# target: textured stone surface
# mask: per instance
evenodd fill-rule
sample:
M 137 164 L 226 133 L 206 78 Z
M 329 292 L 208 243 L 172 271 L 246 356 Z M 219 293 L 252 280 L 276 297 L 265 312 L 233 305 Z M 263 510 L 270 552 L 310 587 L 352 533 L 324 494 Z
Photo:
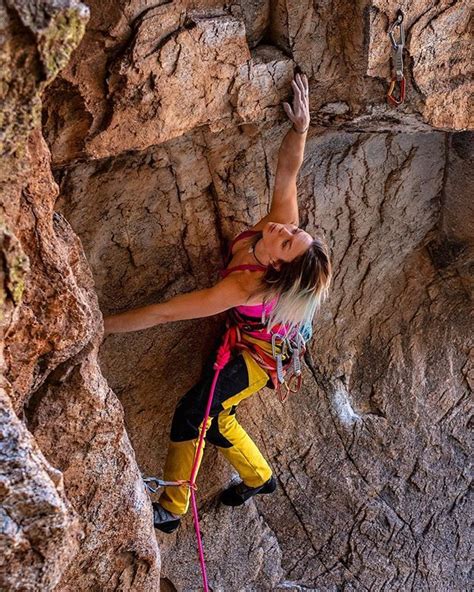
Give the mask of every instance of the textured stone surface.
M 282 553 L 277 537 L 254 504 L 249 507 L 239 508 L 218 507 L 214 499 L 202 506 L 200 522 L 206 552 L 207 570 L 212 582 L 212 589 L 217 591 L 236 590 L 276 590 L 284 575 L 281 565 Z M 195 530 L 191 527 L 171 537 L 159 536 L 163 557 L 163 565 L 162 576 L 174 584 L 176 590 L 202 590 L 201 575 L 196 556 Z M 179 565 L 179 570 L 174 569 L 175 564 Z M 238 553 L 233 551 L 238 546 Z
M 219 507 L 215 496 L 236 476 L 211 445 L 205 452 L 198 494 L 210 584 L 213 591 L 315 590 L 465 590 L 469 588 L 469 458 L 472 453 L 468 432 L 474 371 L 472 364 L 473 223 L 472 208 L 472 136 L 467 132 L 448 135 L 429 126 L 452 130 L 470 127 L 466 1 L 433 4 L 420 0 L 406 5 L 408 100 L 399 110 L 385 105 L 390 52 L 386 30 L 400 5 L 390 2 L 272 2 L 204 0 L 148 3 L 140 0 L 93 2 L 86 34 L 67 67 L 68 54 L 80 38 L 87 11 L 78 3 L 4 3 L 0 8 L 9 20 L 3 62 L 5 101 L 0 235 L 3 257 L 1 272 L 2 358 L 1 479 L 2 524 L 0 546 L 7 561 L 0 570 L 1 587 L 22 590 L 156 590 L 159 585 L 159 545 L 162 553 L 161 588 L 195 592 L 202 589 L 190 514 L 174 536 L 155 535 L 139 473 L 161 475 L 175 402 L 198 379 L 203 361 L 222 329 L 222 317 L 183 322 L 108 337 L 101 347 L 101 315 L 133 308 L 215 283 L 225 241 L 266 214 L 273 184 L 278 148 L 287 128 L 280 102 L 290 95 L 289 81 L 296 65 L 310 76 L 312 127 L 298 184 L 302 227 L 325 236 L 330 246 L 335 273 L 330 299 L 318 315 L 302 392 L 283 406 L 268 389 L 242 404 L 238 416 L 272 464 L 279 483 L 277 492 L 236 509 Z M 46 145 L 37 129 L 40 102 L 47 85 L 42 128 L 52 154 L 55 186 Z
M 29 263 L 29 273 L 25 281 L 21 306 L 8 328 L 5 343 L 6 376 L 12 387 L 12 395 L 16 411 L 20 413 L 32 392 L 38 389 L 55 367 L 82 349 L 100 327 L 100 318 L 94 308 L 95 295 L 92 281 L 87 271 L 81 268 L 80 261 L 83 257 L 81 243 L 61 215 L 53 212 L 54 203 L 58 193 L 50 168 L 49 153 L 40 132 L 33 132 L 28 148 L 30 159 L 30 179 L 25 185 L 18 200 L 16 209 L 17 219 L 15 234 Z M 61 314 L 68 309 L 68 315 Z
M 2 3 L 0 7 L 5 45 L 1 48 L 2 72 L 1 154 L 0 219 L 0 243 L 2 251 L 0 274 L 1 383 L 0 388 L 0 549 L 0 589 L 33 591 L 90 589 L 129 590 L 159 585 L 159 555 L 151 524 L 151 510 L 124 427 L 122 407 L 104 380 L 97 365 L 97 347 L 103 325 L 90 272 L 80 241 L 62 215 L 53 211 L 58 189 L 51 172 L 49 151 L 38 128 L 42 91 L 64 65 L 83 32 L 88 10 L 84 4 L 66 2 Z
M 151 509 L 135 460 L 135 456 L 123 427 L 123 409 L 103 377 L 97 364 L 97 350 L 100 340 L 97 336 L 79 355 L 57 368 L 48 382 L 34 394 L 27 413 L 30 418 L 28 426 L 40 447 L 53 465 L 62 472 L 68 498 L 79 513 L 84 531 L 84 538 L 78 553 L 65 571 L 56 589 L 71 592 L 78 590 L 127 590 L 154 589 L 157 585 L 159 573 L 156 543 L 153 535 Z
M 25 132 L 38 125 L 41 108 L 41 93 L 68 61 L 72 51 L 76 47 L 84 33 L 90 10 L 85 5 L 75 0 L 54 2 L 40 1 L 35 3 L 8 1 L 1 1 L 0 8 L 0 15 L 2 26 L 2 46 L 0 50 L 2 69 L 0 74 L 2 107 L 0 150 L 5 162 L 10 166 L 3 166 L 0 172 L 0 180 L 4 181 L 8 172 L 16 166 L 20 167 L 25 143 Z
M 159 577 L 158 553 L 151 523 L 151 507 L 143 487 L 133 451 L 124 430 L 122 407 L 102 376 L 97 363 L 97 350 L 101 328 L 101 318 L 91 276 L 80 242 L 63 216 L 52 211 L 57 189 L 49 169 L 48 153 L 40 134 L 34 133 L 29 148 L 32 159 L 30 171 L 32 179 L 23 190 L 19 209 L 22 214 L 16 234 L 29 260 L 31 269 L 26 278 L 22 301 L 10 326 L 5 341 L 6 376 L 18 414 L 25 408 L 28 429 L 32 432 L 38 446 L 64 482 L 65 493 L 72 507 L 63 519 L 71 521 L 73 516 L 78 516 L 83 537 L 72 559 L 64 551 L 53 558 L 52 577 L 58 570 L 62 577 L 56 586 L 57 590 L 95 589 L 132 590 L 139 586 L 154 587 Z M 38 579 L 35 589 L 53 589 L 46 583 Z M 58 543 L 51 537 L 51 546 Z
M 471 16 L 470 3 L 466 0 L 451 2 L 447 0 L 435 3 L 425 2 L 421 0 L 400 5 L 395 5 L 389 0 L 377 0 L 372 2 L 369 51 L 369 67 L 367 73 L 371 76 L 388 76 L 387 66 L 388 62 L 387 47 L 385 30 L 394 19 L 396 10 L 401 7 L 404 11 L 404 24 L 406 32 L 406 44 L 405 61 L 408 92 L 417 95 L 418 107 L 424 119 L 432 125 L 441 128 L 462 130 L 474 126 L 472 70 L 470 20 Z
M 179 1 L 147 6 L 137 0 L 116 2 L 113 7 L 93 0 L 89 2 L 92 12 L 91 26 L 68 67 L 50 90 L 44 111 L 45 129 L 55 164 L 62 164 L 79 157 L 101 158 L 132 150 L 142 150 L 204 126 L 212 131 L 230 129 L 239 124 L 271 122 L 282 116 L 281 101 L 286 99 L 294 65 L 300 68 L 309 76 L 311 118 L 314 125 L 323 129 L 340 127 L 392 131 L 395 125 L 404 131 L 427 130 L 427 124 L 444 129 L 464 129 L 473 125 L 467 1 L 431 3 L 420 0 L 405 7 L 407 35 L 405 70 L 407 81 L 407 103 L 397 109 L 386 104 L 385 96 L 391 74 L 390 58 L 391 50 L 387 29 L 400 5 L 390 0 L 382 0 L 372 3 L 341 0 L 334 2 L 261 2 L 241 0 L 230 7 L 220 2 Z
M 80 518 L 83 536 L 73 561 L 61 563 L 62 578 L 55 588 L 59 590 L 94 589 L 135 589 L 140 586 L 154 587 L 159 575 L 158 553 L 151 523 L 151 508 L 143 487 L 133 451 L 124 430 L 122 407 L 101 375 L 97 362 L 97 350 L 101 326 L 101 318 L 90 272 L 79 241 L 64 218 L 52 208 L 57 191 L 48 168 L 48 152 L 36 133 L 30 143 L 32 181 L 22 191 L 21 218 L 16 234 L 29 258 L 31 269 L 16 319 L 10 326 L 5 343 L 6 374 L 20 412 L 27 396 L 27 425 L 47 459 L 63 476 L 67 498 Z
M 77 553 L 81 531 L 78 517 L 67 498 L 61 473 L 49 463 L 15 411 L 22 417 L 22 405 L 17 403 L 24 400 L 24 393 L 17 393 L 6 378 L 8 347 L 5 352 L 5 337 L 17 319 L 32 270 L 25 246 L 16 234 L 21 215 L 21 192 L 27 181 L 32 159 L 27 146 L 28 135 L 39 122 L 41 92 L 67 60 L 84 29 L 87 13 L 85 6 L 68 2 L 58 3 L 54 6 L 44 3 L 32 4 L 9 2 L 0 4 L 2 30 L 0 89 L 1 103 L 0 166 L 0 241 L 2 253 L 2 264 L 0 268 L 0 314 L 1 346 L 0 369 L 1 378 L 0 393 L 1 434 L 0 439 L 1 470 L 0 483 L 0 545 L 1 549 L 0 572 L 0 589 L 5 590 L 50 590 L 57 584 L 65 567 Z M 28 359 L 22 349 L 18 353 L 18 370 L 21 363 L 28 364 Z M 70 36 L 66 22 L 74 33 Z
M 227 14 L 201 17 L 199 13 L 180 11 L 167 4 L 146 11 L 143 16 L 138 17 L 133 36 L 120 56 L 114 61 L 106 75 L 109 97 L 107 114 L 103 116 L 102 128 L 85 140 L 85 152 L 95 157 L 103 157 L 125 151 L 142 149 L 180 135 L 204 124 L 214 131 L 244 121 L 274 120 L 284 89 L 288 87 L 292 74 L 291 60 L 275 48 L 256 52 L 254 68 L 249 68 L 250 52 L 247 43 L 243 21 Z M 68 126 L 62 115 L 55 110 L 48 113 L 46 127 L 54 155 L 59 163 L 71 157 L 69 143 L 64 148 L 65 152 L 56 144 L 51 126 Z M 80 132 L 75 124 L 72 135 L 77 136 Z
M 48 463 L 31 435 L 15 413 L 3 388 L 0 392 L 0 515 L 0 586 L 2 590 L 50 590 L 58 583 L 63 569 L 77 553 L 81 532 L 77 515 L 73 510 L 65 495 L 62 474 Z

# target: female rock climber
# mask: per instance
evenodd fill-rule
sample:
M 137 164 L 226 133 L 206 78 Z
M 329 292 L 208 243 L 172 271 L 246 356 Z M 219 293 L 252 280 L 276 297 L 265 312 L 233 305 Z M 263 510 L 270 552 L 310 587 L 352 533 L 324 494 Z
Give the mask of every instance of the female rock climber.
M 240 319 L 253 324 L 247 327 L 246 342 L 250 349 L 237 350 L 220 372 L 207 425 L 203 426 L 206 404 L 213 375 L 214 351 L 205 365 L 200 381 L 186 393 L 176 406 L 171 427 L 170 441 L 163 477 L 166 481 L 189 480 L 200 430 L 204 428 L 207 441 L 216 445 L 240 475 L 242 481 L 222 492 L 221 503 L 232 506 L 241 505 L 254 495 L 272 493 L 277 485 L 269 465 L 255 444 L 237 421 L 235 414 L 238 403 L 267 385 L 272 387 L 269 372 L 258 363 L 258 356 L 252 356 L 252 346 L 260 346 L 260 351 L 271 352 L 271 329 L 277 325 L 289 331 L 310 322 L 318 306 L 327 295 L 332 273 L 327 245 L 298 227 L 299 223 L 296 180 L 302 162 L 307 131 L 309 127 L 308 82 L 306 76 L 297 74 L 292 82 L 294 94 L 292 107 L 286 102 L 283 107 L 292 124 L 280 147 L 273 195 L 270 212 L 251 229 L 238 235 L 231 245 L 226 269 L 221 271 L 222 279 L 212 287 L 176 296 L 166 302 L 150 305 L 104 318 L 105 334 L 140 330 L 164 323 L 213 315 L 231 309 L 239 314 Z M 189 486 L 165 486 L 158 502 L 153 502 L 154 526 L 164 532 L 174 532 L 189 507 Z

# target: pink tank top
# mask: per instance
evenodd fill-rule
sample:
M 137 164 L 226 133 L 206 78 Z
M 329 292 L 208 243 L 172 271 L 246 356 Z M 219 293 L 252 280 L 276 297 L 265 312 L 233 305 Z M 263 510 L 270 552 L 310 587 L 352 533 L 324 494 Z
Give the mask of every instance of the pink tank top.
M 264 309 L 263 303 L 255 305 L 243 306 L 235 307 L 238 312 L 243 315 L 250 317 L 254 317 L 259 319 L 263 318 L 262 316 Z M 262 328 L 261 330 L 250 332 L 248 334 L 263 340 L 271 342 L 272 335 Z M 265 308 L 265 319 L 267 319 L 270 313 L 273 309 L 277 301 L 275 297 L 272 301 L 268 302 Z
M 245 316 L 261 319 L 264 311 L 265 311 L 265 318 L 267 318 L 273 309 L 277 301 L 277 297 L 269 301 L 264 308 L 263 303 L 252 305 L 243 305 L 235 307 L 236 311 Z M 266 271 L 267 267 L 260 265 L 243 264 L 226 269 L 219 270 L 222 278 L 237 270 Z M 232 242 L 229 248 L 228 257 L 228 261 L 230 261 L 232 254 L 232 248 L 237 241 L 256 234 L 260 231 L 247 230 L 239 234 Z M 257 337 L 266 341 L 271 341 L 272 335 L 263 329 L 248 333 L 249 335 Z

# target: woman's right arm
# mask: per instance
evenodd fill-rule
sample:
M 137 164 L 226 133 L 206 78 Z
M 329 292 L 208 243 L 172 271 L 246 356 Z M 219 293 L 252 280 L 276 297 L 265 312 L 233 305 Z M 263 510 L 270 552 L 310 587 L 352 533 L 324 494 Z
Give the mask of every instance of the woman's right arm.
M 146 306 L 110 316 L 104 317 L 104 335 L 142 330 L 157 325 L 175 321 L 206 317 L 220 313 L 233 307 L 245 304 L 248 298 L 248 292 L 245 288 L 242 273 L 236 273 L 228 276 L 212 287 L 178 295 L 165 302 Z
M 294 91 L 293 108 L 287 103 L 283 103 L 284 109 L 293 125 L 286 134 L 280 146 L 272 200 L 269 214 L 253 227 L 254 230 L 261 230 L 267 222 L 291 223 L 299 226 L 299 218 L 297 198 L 297 176 L 303 160 L 307 131 L 310 124 L 308 88 L 308 80 L 306 76 L 297 74 L 291 85 Z

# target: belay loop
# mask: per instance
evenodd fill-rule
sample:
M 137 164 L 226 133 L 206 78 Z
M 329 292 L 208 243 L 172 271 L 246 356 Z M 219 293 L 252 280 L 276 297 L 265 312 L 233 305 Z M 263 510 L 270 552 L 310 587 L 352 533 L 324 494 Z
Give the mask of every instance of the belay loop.
M 397 106 L 401 105 L 405 101 L 406 87 L 406 83 L 403 71 L 403 53 L 405 42 L 405 35 L 403 23 L 404 17 L 403 12 L 399 9 L 396 19 L 389 28 L 388 33 L 394 53 L 392 60 L 393 60 L 394 75 L 393 76 L 387 94 L 387 99 L 392 105 Z M 395 39 L 394 32 L 395 28 L 399 28 L 399 33 L 398 40 Z M 398 85 L 398 96 L 394 95 L 394 91 Z

